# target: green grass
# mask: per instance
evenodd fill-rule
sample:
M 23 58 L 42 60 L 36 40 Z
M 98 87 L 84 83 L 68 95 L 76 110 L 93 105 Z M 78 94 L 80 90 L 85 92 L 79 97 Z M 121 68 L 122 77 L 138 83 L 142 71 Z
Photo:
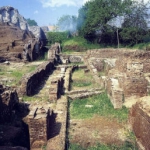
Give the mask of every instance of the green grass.
M 79 87 L 84 87 L 89 86 L 93 83 L 92 82 L 82 79 L 83 80 L 74 81 L 72 84 L 72 86 Z
M 8 80 L 13 80 L 10 82 L 3 83 L 6 84 L 9 86 L 15 86 L 19 84 L 19 82 L 24 74 L 34 71 L 37 67 L 38 66 L 34 65 L 32 66 L 23 66 L 23 68 L 13 68 L 10 66 L 0 66 L 0 77 L 1 79 L 6 78 L 8 78 Z
M 124 107 L 121 109 L 117 109 L 117 110 L 113 108 L 113 106 L 110 101 L 106 93 L 101 94 L 97 95 L 87 98 L 80 100 L 82 99 L 77 99 L 73 101 L 70 100 L 70 115 L 71 119 L 81 119 L 90 118 L 94 116 L 96 114 L 110 118 L 115 118 L 120 122 L 126 122 L 128 117 L 128 109 Z M 93 105 L 93 107 L 91 108 L 86 108 L 85 105 Z
M 105 76 L 105 72 L 98 72 L 99 76 Z
M 89 49 L 98 49 L 102 47 L 98 44 L 94 44 L 89 42 L 85 39 L 81 37 L 73 37 L 67 40 L 62 43 L 62 46 L 63 50 L 62 48 L 63 53 L 69 53 L 67 54 L 74 52 L 83 52 Z M 73 47 L 77 47 L 75 49 L 73 48 L 74 49 L 69 49 L 69 46 Z
M 73 66 L 74 65 L 84 65 L 84 62 L 75 62 L 70 64 Z
M 93 78 L 90 72 L 89 72 L 85 74 L 83 69 L 77 69 L 79 70 L 75 70 L 72 76 L 73 83 L 72 81 L 71 85 L 71 89 L 74 89 L 72 90 L 80 88 L 86 88 L 84 87 L 89 88 L 95 88 L 100 86 L 98 85 L 97 84 Z
M 149 47 L 150 46 L 150 42 L 146 42 L 148 43 L 142 43 L 136 44 L 131 47 L 132 46 L 125 46 L 128 48 L 133 49 L 146 50 L 147 45 Z
M 137 146 L 134 144 L 126 141 L 123 145 L 118 146 L 114 145 L 108 145 L 98 144 L 95 146 L 87 148 L 86 149 L 76 144 L 70 144 L 68 150 L 138 150 Z

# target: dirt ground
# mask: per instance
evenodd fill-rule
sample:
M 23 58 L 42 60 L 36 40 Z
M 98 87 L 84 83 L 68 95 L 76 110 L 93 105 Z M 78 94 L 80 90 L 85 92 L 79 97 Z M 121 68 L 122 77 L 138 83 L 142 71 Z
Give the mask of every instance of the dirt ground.
M 125 128 L 122 124 L 117 122 L 116 120 L 112 119 L 105 118 L 101 116 L 94 116 L 93 118 L 84 120 L 85 119 L 81 119 L 77 120 L 77 119 L 70 120 L 69 139 L 70 141 L 68 142 L 78 144 L 83 147 L 86 148 L 90 146 L 93 146 L 99 143 L 104 144 L 110 144 L 119 145 L 123 143 L 126 139 L 127 130 Z

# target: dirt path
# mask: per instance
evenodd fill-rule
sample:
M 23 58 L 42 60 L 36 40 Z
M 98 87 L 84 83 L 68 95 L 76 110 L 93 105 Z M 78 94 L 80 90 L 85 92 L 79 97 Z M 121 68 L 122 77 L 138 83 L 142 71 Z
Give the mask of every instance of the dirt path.
M 76 119 L 70 120 L 70 129 L 69 131 L 70 143 L 80 144 L 79 145 L 85 148 L 96 145 L 98 143 L 109 144 L 113 144 L 118 145 L 124 143 L 124 142 L 126 139 L 125 132 L 126 132 L 122 124 L 119 123 L 115 120 L 110 120 L 107 118 L 100 116 L 94 116 L 93 118 L 84 120 L 85 119 Z

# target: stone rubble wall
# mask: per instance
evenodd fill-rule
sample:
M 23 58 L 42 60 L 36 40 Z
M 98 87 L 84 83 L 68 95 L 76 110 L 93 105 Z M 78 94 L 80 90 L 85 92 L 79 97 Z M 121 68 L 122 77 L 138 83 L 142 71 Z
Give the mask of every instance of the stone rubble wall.
M 2 24 L 0 23 L 0 60 L 3 59 L 11 61 L 31 61 L 35 60 L 44 53 L 41 52 L 44 45 L 43 41 L 34 37 L 34 36 L 31 32 L 26 30 L 24 31 L 20 29 L 17 27 L 12 27 L 6 24 Z
M 35 71 L 28 74 L 22 77 L 22 78 L 19 89 L 18 90 L 19 95 L 26 95 L 30 96 L 34 94 L 35 92 L 35 90 L 40 84 L 48 74 L 54 70 L 54 63 L 50 61 L 46 61 L 48 62 L 45 62 L 38 67 Z
M 81 55 L 77 54 L 69 55 L 71 54 L 68 55 L 62 54 L 58 55 L 60 56 L 60 59 L 62 64 L 73 63 L 80 63 L 84 61 L 83 55 L 79 54 Z
M 128 98 L 132 96 L 142 97 L 147 95 L 148 87 L 149 89 L 148 83 L 150 80 L 147 73 L 149 72 L 149 60 L 150 54 L 149 52 L 139 51 L 128 51 L 114 50 L 110 49 L 112 50 L 93 50 L 87 51 L 87 54 L 84 59 L 86 64 L 88 68 L 93 74 L 96 81 L 100 83 L 100 86 L 106 89 L 109 97 L 111 101 L 114 106 L 114 108 L 122 108 L 124 101 Z M 100 73 L 101 71 L 105 73 L 105 75 L 101 75 Z M 147 78 L 144 77 L 146 76 Z
M 1 85 L 0 86 L 0 149 L 17 150 L 17 148 L 21 150 L 25 150 L 29 149 L 29 145 L 28 128 L 24 122 L 23 122 L 22 118 L 26 116 L 28 113 L 29 112 L 28 105 L 24 103 L 19 103 L 19 101 L 17 93 L 15 89 Z
M 25 118 L 24 117 L 24 121 L 28 124 L 29 129 L 30 145 L 30 149 L 34 149 L 44 147 L 42 146 L 46 145 L 50 135 L 51 130 L 50 129 L 54 121 L 54 116 L 53 111 L 51 111 L 49 107 L 46 104 L 42 106 L 40 105 L 31 105 L 30 107 L 30 111 L 29 115 Z
M 121 49 L 117 50 L 119 49 L 96 49 L 98 50 L 92 49 L 94 50 L 88 50 L 86 53 L 86 58 L 92 58 L 90 57 L 101 58 L 117 58 L 121 56 L 125 53 L 126 53 L 127 50 L 129 54 L 130 52 L 131 54 L 134 53 L 134 50 L 130 51 L 131 50 Z
M 64 79 L 61 77 L 58 77 L 54 78 L 51 82 L 49 90 L 49 101 L 52 102 L 56 102 L 57 99 L 60 98 L 61 94 L 62 96 L 63 91 Z
M 129 122 L 131 125 L 132 129 L 134 132 L 137 139 L 137 142 L 140 150 L 149 150 L 150 148 L 150 139 L 149 141 L 150 133 L 150 112 L 149 114 L 150 110 L 150 97 L 148 96 L 140 98 L 136 104 L 132 106 L 131 110 L 130 108 L 129 118 Z
M 48 60 L 53 60 L 55 62 L 60 62 L 59 57 L 59 53 L 61 52 L 61 48 L 59 43 L 56 43 L 52 45 L 48 51 Z
M 12 116 L 12 112 L 14 108 L 15 105 L 19 102 L 18 100 L 18 96 L 16 92 L 16 90 L 12 89 L 9 87 L 5 87 L 2 85 L 0 85 L 0 124 L 2 123 L 6 123 L 10 121 Z

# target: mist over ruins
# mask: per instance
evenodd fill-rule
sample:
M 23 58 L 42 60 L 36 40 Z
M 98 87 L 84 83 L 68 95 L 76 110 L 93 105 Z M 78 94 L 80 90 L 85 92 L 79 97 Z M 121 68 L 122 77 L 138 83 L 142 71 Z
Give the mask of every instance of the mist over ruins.
M 121 37 L 122 30 L 114 27 L 115 33 L 110 36 L 104 35 L 102 31 L 109 28 L 111 23 L 103 28 L 87 34 L 85 29 L 89 30 L 89 26 L 85 26 L 84 31 L 80 24 L 77 24 L 77 18 L 68 16 L 64 16 L 59 20 L 60 30 L 57 32 L 57 26 L 53 26 L 53 31 L 50 32 L 47 26 L 42 27 L 36 26 L 30 26 L 25 18 L 19 14 L 18 10 L 10 6 L 5 6 L 0 8 L 0 150 L 95 150 L 150 150 L 150 78 L 150 46 L 147 44 L 145 48 L 133 49 L 119 46 L 124 39 L 127 44 L 132 41 Z M 95 40 L 98 44 L 95 46 L 100 46 L 100 42 L 106 41 L 106 44 L 114 42 L 117 47 L 96 47 L 92 47 Z M 83 41 L 83 38 L 77 38 L 82 33 L 90 42 Z M 62 19 L 71 20 L 71 24 L 66 24 Z M 79 20 L 81 24 L 83 15 L 80 16 Z M 66 32 L 63 32 L 66 28 L 70 30 Z M 145 36 L 147 40 L 150 34 Z M 133 42 L 141 42 L 141 39 Z M 80 46 L 76 43 L 84 43 Z M 77 39 L 74 44 L 73 39 Z M 96 39 L 92 38 L 94 34 Z M 80 11 L 84 10 L 84 6 Z M 89 42 L 93 43 L 89 46 Z M 125 32 L 123 36 L 126 36 Z

